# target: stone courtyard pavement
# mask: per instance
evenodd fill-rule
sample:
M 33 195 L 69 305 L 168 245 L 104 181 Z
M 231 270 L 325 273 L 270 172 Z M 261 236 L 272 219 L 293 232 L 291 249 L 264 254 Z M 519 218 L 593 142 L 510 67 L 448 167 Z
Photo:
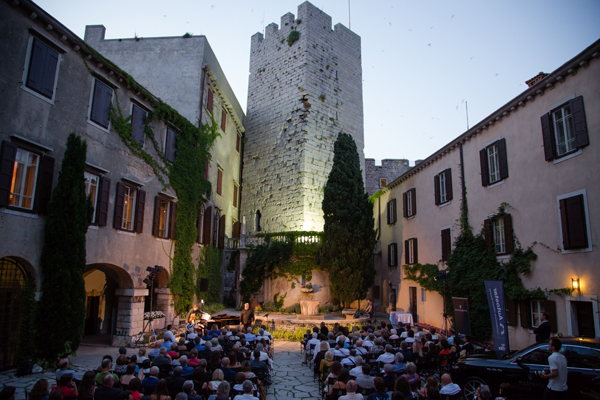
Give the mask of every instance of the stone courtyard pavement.
M 304 355 L 300 351 L 300 346 L 299 342 L 275 341 L 274 366 L 272 376 L 273 383 L 267 393 L 267 400 L 302 399 L 318 399 L 318 384 L 314 382 L 312 370 L 301 364 Z M 81 346 L 75 357 L 71 357 L 71 366 L 81 378 L 86 371 L 96 368 L 104 355 L 112 355 L 115 360 L 118 355 L 118 348 L 106 346 Z M 16 400 L 24 400 L 35 383 L 42 378 L 48 379 L 51 385 L 55 385 L 54 372 L 48 371 L 19 378 L 14 377 L 14 370 L 0 373 L 0 389 L 7 385 L 17 387 Z M 129 349 L 127 354 L 133 354 L 135 350 Z

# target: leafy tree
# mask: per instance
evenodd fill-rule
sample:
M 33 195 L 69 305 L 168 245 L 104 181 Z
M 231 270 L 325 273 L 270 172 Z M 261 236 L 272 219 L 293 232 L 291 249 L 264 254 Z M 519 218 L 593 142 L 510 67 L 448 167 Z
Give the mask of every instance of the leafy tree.
M 86 269 L 86 232 L 92 219 L 93 207 L 90 200 L 85 193 L 85 181 L 84 176 L 87 145 L 78 134 L 72 133 L 68 136 L 66 149 L 58 179 L 58 183 L 53 192 L 45 225 L 44 242 L 41 258 L 42 286 L 43 293 L 38 306 L 37 331 L 37 341 L 40 345 L 40 356 L 51 363 L 59 356 L 74 353 L 79 346 L 84 328 L 86 309 L 86 295 L 83 274 Z
M 376 243 L 376 235 L 374 228 L 373 208 L 365 191 L 356 144 L 351 135 L 340 132 L 334 146 L 334 157 L 332 169 L 325 187 L 322 205 L 325 223 L 321 250 L 318 259 L 328 267 L 332 295 L 343 303 L 348 304 L 356 300 L 364 299 L 369 288 L 373 285 L 375 272 L 372 253 Z

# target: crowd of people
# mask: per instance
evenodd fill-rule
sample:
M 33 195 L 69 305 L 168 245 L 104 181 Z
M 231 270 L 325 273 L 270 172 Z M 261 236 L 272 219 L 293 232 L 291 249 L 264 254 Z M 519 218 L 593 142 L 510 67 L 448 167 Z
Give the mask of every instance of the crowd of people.
M 421 398 L 434 400 L 442 398 L 462 398 L 462 389 L 450 378 L 451 364 L 460 357 L 470 354 L 475 350 L 468 335 L 462 339 L 451 329 L 447 337 L 433 328 L 426 331 L 421 327 L 404 326 L 401 322 L 395 327 L 385 322 L 373 325 L 370 319 L 361 327 L 357 326 L 350 328 L 335 324 L 332 331 L 324 324 L 307 331 L 303 343 L 305 351 L 305 359 L 302 363 L 312 367 L 315 378 L 321 382 L 320 388 L 327 400 L 404 400 Z M 489 388 L 484 385 L 479 388 L 480 392 L 478 399 L 488 400 L 492 398 Z M 502 399 L 512 399 L 512 387 L 507 384 L 502 387 Z M 421 376 L 428 376 L 427 381 L 423 382 Z
M 105 355 L 97 369 L 88 371 L 80 376 L 71 367 L 68 359 L 61 359 L 55 374 L 55 381 L 40 378 L 28 395 L 29 400 L 257 400 L 265 400 L 266 388 L 270 383 L 270 373 L 272 361 L 272 336 L 263 325 L 255 336 L 251 327 L 244 329 L 241 325 L 231 330 L 214 325 L 209 329 L 204 330 L 194 327 L 177 339 L 169 324 L 164 335 L 164 342 L 156 344 L 152 351 L 142 348 L 135 350 L 120 347 L 118 356 Z M 1 399 L 14 400 L 15 387 L 7 386 L 2 390 Z

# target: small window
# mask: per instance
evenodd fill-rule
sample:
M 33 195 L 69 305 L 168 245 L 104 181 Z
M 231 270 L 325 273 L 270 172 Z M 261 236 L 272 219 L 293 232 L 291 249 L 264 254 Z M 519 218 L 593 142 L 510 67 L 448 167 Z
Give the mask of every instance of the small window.
M 589 139 L 582 95 L 565 103 L 541 117 L 545 159 L 549 161 L 563 157 L 589 145 Z
M 452 241 L 451 230 L 452 229 L 449 228 L 441 230 L 441 234 L 442 256 L 442 261 L 447 261 L 450 254 L 451 254 L 452 248 Z
M 59 58 L 59 53 L 37 38 L 33 38 L 26 82 L 26 86 L 45 97 L 52 99 L 54 94 L 56 75 Z
M 136 189 L 130 186 L 125 186 L 124 191 L 124 204 L 123 217 L 121 227 L 124 230 L 133 231 L 135 214 L 134 212 L 135 208 Z
M 207 106 L 206 106 L 208 111 L 212 116 L 213 112 L 213 100 L 214 96 L 212 91 L 209 87 L 208 91 L 207 100 Z
M 382 188 L 386 187 L 387 183 L 387 179 L 383 178 L 381 178 L 380 181 L 380 188 Z
M 109 125 L 110 107 L 112 99 L 113 91 L 111 87 L 97 79 L 96 78 L 94 85 L 94 89 L 90 116 L 90 120 L 104 128 L 108 129 Z
M 514 249 L 512 227 L 512 218 L 510 214 L 504 214 L 485 220 L 484 223 L 484 237 L 486 242 L 486 246 L 489 251 L 493 251 L 498 255 L 512 254 Z
M 40 160 L 40 155 L 18 148 L 16 154 L 13 171 L 12 181 L 9 200 L 9 205 L 15 207 L 31 210 L 34 206 L 34 200 L 38 171 Z
M 234 182 L 233 191 L 233 207 L 238 207 L 238 190 L 239 186 Z
M 531 315 L 532 327 L 538 327 L 541 322 L 541 316 L 544 311 L 545 300 L 531 300 Z
M 506 252 L 505 238 L 504 231 L 504 220 L 500 218 L 493 221 L 492 224 L 493 236 L 496 254 L 502 254 Z
M 396 199 L 391 199 L 387 204 L 387 223 L 391 225 L 391 224 L 395 224 L 397 220 L 396 213 Z
M 132 128 L 132 132 L 131 136 L 133 140 L 142 145 L 144 144 L 145 136 L 145 120 L 148 114 L 145 110 L 133 103 L 132 108 L 132 116 L 131 120 Z
M 440 205 L 444 204 L 452 200 L 453 196 L 452 186 L 452 182 L 451 169 L 447 169 L 434 177 L 435 191 L 435 204 Z
M 217 185 L 217 191 L 216 191 L 218 195 L 222 195 L 222 188 L 223 174 L 223 170 L 220 168 L 218 168 Z
M 222 111 L 221 125 L 221 129 L 224 133 L 225 132 L 227 123 L 227 114 L 224 107 L 223 106 Z
M 236 150 L 239 154 L 240 151 L 241 145 L 241 136 L 238 134 L 236 138 Z
M 398 256 L 397 243 L 392 243 L 388 245 L 388 266 L 390 267 L 394 267 L 398 266 Z
M 508 172 L 506 150 L 506 139 L 501 139 L 490 145 L 480 151 L 480 161 L 482 181 L 482 185 L 485 186 L 491 185 L 500 181 L 508 177 Z
M 563 245 L 563 250 L 577 250 L 588 249 L 590 241 L 588 234 L 588 222 L 585 198 L 583 193 L 559 199 L 561 232 Z
M 168 230 L 169 224 L 169 218 L 170 202 L 163 199 L 160 203 L 160 209 L 158 210 L 159 214 L 159 228 L 158 237 L 167 238 L 168 236 L 169 228 Z
M 84 172 L 85 184 L 85 188 L 86 194 L 91 200 L 94 212 L 93 213 L 92 224 L 96 224 L 96 215 L 98 195 L 99 186 L 100 178 L 99 176 L 86 171 Z
M 125 183 L 118 182 L 117 185 L 114 216 L 113 226 L 115 229 L 140 233 L 143 233 L 143 227 L 145 208 L 145 202 L 146 192 L 135 186 Z
M 418 263 L 418 245 L 417 238 L 412 238 L 405 241 L 405 264 L 412 265 Z
M 165 144 L 165 156 L 168 161 L 173 162 L 175 161 L 176 151 L 176 146 L 177 134 L 171 127 L 167 127 L 166 133 Z
M 403 203 L 404 217 L 407 218 L 413 217 L 416 213 L 417 208 L 416 205 L 416 190 L 417 189 L 413 188 L 403 193 Z
M 155 201 L 155 205 L 152 234 L 156 237 L 167 239 L 169 238 L 174 239 L 175 235 L 176 203 L 167 198 L 160 196 L 156 196 Z
M 259 232 L 262 230 L 261 225 L 261 214 L 260 210 L 257 210 L 255 216 L 255 232 Z

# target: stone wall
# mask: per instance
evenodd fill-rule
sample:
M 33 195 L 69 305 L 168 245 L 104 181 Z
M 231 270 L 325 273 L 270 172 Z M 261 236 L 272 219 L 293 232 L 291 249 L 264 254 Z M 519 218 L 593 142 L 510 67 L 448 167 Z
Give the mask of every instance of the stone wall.
M 242 209 L 250 234 L 256 231 L 256 213 L 260 210 L 262 231 L 323 230 L 323 220 L 321 207 L 323 192 L 333 161 L 333 145 L 339 132 L 343 131 L 352 135 L 356 141 L 362 167 L 364 163 L 361 48 L 360 37 L 340 24 L 331 29 L 331 17 L 306 1 L 299 6 L 297 20 L 291 12 L 281 17 L 281 27 L 274 23 L 267 25 L 264 36 L 259 32 L 252 37 L 246 131 L 247 142 L 244 152 L 244 190 Z M 288 46 L 287 38 L 293 30 L 300 33 L 299 40 Z
M 365 184 L 367 192 L 370 196 L 372 195 L 410 169 L 408 160 L 404 159 L 386 159 L 382 160 L 381 165 L 375 165 L 375 159 L 370 159 L 365 159 Z M 385 185 L 383 184 L 382 179 L 385 179 Z

